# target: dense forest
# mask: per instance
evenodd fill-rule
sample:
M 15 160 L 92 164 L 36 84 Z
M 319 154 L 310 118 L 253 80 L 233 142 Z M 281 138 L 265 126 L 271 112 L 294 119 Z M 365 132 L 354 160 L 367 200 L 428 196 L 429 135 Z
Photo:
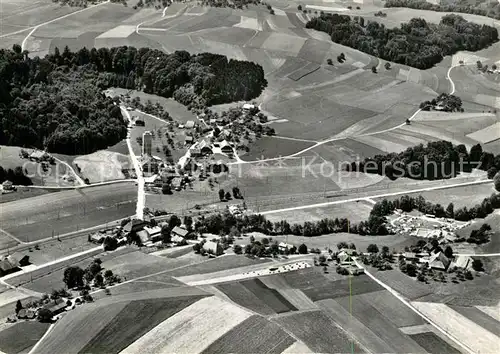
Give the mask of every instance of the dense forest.
M 457 15 L 449 15 L 443 16 L 439 24 L 428 23 L 422 18 L 413 18 L 407 23 L 401 24 L 400 28 L 387 28 L 382 24 L 375 22 L 366 23 L 362 17 L 352 17 L 345 15 L 323 13 L 307 22 L 306 27 L 325 32 L 331 36 L 332 41 L 364 52 L 382 59 L 422 69 L 427 69 L 440 62 L 444 56 L 453 54 L 460 50 L 476 51 L 484 48 L 498 40 L 498 32 L 496 28 L 485 25 L 479 25 L 468 21 Z
M 469 0 L 457 0 L 450 4 L 433 4 L 423 0 L 387 0 L 384 5 L 386 8 L 395 7 L 401 7 L 424 10 L 429 10 L 439 12 L 455 12 L 479 15 L 497 19 L 500 19 L 500 3 L 496 0 L 487 0 L 476 5 L 471 5 Z
M 58 50 L 42 59 L 37 57 L 31 60 L 18 44 L 11 50 L 0 50 L 0 144 L 33 147 L 66 154 L 87 154 L 114 144 L 126 137 L 126 126 L 119 107 L 101 92 L 108 87 L 119 87 L 131 89 L 141 89 L 148 93 L 174 98 L 189 108 L 201 108 L 213 104 L 252 99 L 258 96 L 267 83 L 261 66 L 253 63 L 228 59 L 224 56 L 205 53 L 193 56 L 183 50 L 170 54 L 146 48 L 125 47 L 93 49 L 84 48 L 74 53 L 66 47 L 62 53 Z
M 451 178 L 455 176 L 460 172 L 468 172 L 475 168 L 487 171 L 488 178 L 493 178 L 500 169 L 500 155 L 495 156 L 487 152 L 483 152 L 482 148 L 480 144 L 474 145 L 468 152 L 466 147 L 462 144 L 456 146 L 449 142 L 445 141 L 429 142 L 425 147 L 421 144 L 407 149 L 403 152 L 399 153 L 392 153 L 384 155 L 377 155 L 371 158 L 367 158 L 360 162 L 352 162 L 347 169 L 351 171 L 361 171 L 367 173 L 374 173 L 387 176 L 391 179 L 396 179 L 402 177 L 417 179 L 432 180 Z

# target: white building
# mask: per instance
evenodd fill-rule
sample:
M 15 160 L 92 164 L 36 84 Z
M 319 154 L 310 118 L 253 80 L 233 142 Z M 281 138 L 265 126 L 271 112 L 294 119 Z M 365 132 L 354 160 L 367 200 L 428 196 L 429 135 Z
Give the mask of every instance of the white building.
M 143 133 L 143 137 L 142 152 L 143 156 L 147 156 L 145 155 L 151 156 L 152 154 L 152 135 L 150 131 L 147 131 Z

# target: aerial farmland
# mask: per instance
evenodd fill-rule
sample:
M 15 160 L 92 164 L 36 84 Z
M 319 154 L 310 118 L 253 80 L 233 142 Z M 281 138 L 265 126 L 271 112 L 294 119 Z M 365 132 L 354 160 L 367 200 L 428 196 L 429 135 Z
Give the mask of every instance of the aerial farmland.
M 399 0 L 377 1 L 285 0 L 138 0 L 24 1 L 3 0 L 0 21 L 0 353 L 490 353 L 499 348 L 500 252 L 500 2 L 484 0 L 469 4 Z

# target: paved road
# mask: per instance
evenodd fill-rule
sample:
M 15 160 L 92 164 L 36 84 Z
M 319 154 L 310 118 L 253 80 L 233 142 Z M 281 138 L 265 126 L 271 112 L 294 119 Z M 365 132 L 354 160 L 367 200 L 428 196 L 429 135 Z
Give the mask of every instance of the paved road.
M 137 197 L 136 216 L 139 220 L 144 218 L 145 196 L 145 192 L 144 187 L 145 183 L 141 168 L 138 160 L 132 148 L 130 137 L 130 133 L 126 140 L 129 153 L 131 159 L 137 176 L 137 186 L 138 184 L 137 193 Z M 120 108 L 127 118 L 129 122 L 128 128 L 130 132 L 132 128 L 132 119 L 129 112 L 127 111 L 125 107 L 121 106 Z

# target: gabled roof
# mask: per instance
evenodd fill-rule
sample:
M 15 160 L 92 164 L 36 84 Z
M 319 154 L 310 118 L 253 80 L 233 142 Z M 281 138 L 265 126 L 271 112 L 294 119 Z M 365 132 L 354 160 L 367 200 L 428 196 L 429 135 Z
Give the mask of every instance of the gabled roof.
M 221 246 L 220 245 L 218 242 L 208 241 L 203 245 L 203 249 L 208 250 L 206 251 L 210 250 L 216 253 L 218 249 L 220 249 Z
M 19 267 L 19 263 L 16 258 L 15 258 L 11 255 L 7 256 L 6 256 L 1 259 L 0 260 L 0 270 L 4 271 L 5 272 L 13 269 Z
M 1 184 L 4 186 L 11 186 L 14 184 L 11 182 L 12 181 L 6 180 Z
M 184 239 L 184 238 L 178 235 L 173 235 L 171 238 L 171 242 L 175 243 L 179 243 L 185 240 Z
M 193 128 L 195 124 L 195 122 L 191 120 L 187 121 L 185 124 L 185 128 Z
M 451 261 L 445 256 L 443 252 L 439 252 L 434 254 L 430 257 L 429 263 L 431 267 L 440 268 L 441 266 L 445 269 L 447 268 Z
M 185 229 L 177 226 L 172 229 L 172 233 L 176 234 L 182 237 L 185 237 L 189 232 Z
M 161 233 L 161 228 L 159 226 L 155 226 L 153 227 L 144 227 L 144 231 L 146 231 L 149 236 L 154 235 Z
M 47 155 L 48 154 L 44 151 L 38 150 L 34 151 L 30 154 L 30 157 L 35 158 L 41 158 Z
M 452 266 L 459 268 L 465 269 L 469 268 L 472 264 L 473 260 L 471 257 L 467 256 L 457 256 L 452 264 Z
M 137 232 L 137 235 L 143 244 L 149 241 L 149 237 L 148 233 L 144 230 L 142 230 Z

